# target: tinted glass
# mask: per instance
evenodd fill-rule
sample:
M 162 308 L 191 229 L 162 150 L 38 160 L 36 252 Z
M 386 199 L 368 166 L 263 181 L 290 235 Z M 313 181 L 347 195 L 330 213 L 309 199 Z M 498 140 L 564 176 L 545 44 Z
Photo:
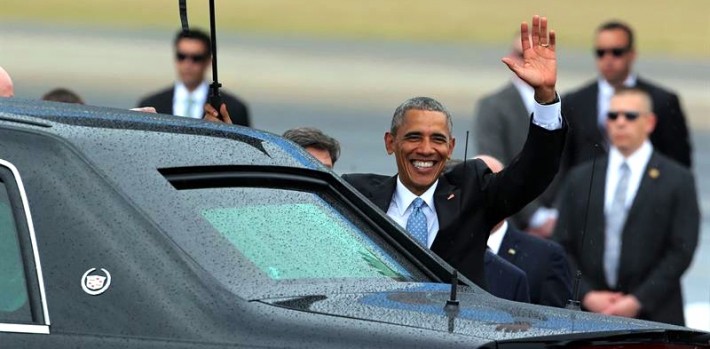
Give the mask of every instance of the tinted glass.
M 200 220 L 229 244 L 231 253 L 235 252 L 248 261 L 260 276 L 275 281 L 300 281 L 304 282 L 342 280 L 425 281 L 423 277 L 412 267 L 403 262 L 383 245 L 368 226 L 326 194 L 283 189 L 263 188 L 230 188 L 217 189 L 182 190 L 180 194 L 193 206 Z
M 18 237 L 18 233 L 14 218 L 11 204 L 5 184 L 0 178 L 0 321 L 5 322 L 31 322 L 32 318 L 29 305 L 27 287 Z

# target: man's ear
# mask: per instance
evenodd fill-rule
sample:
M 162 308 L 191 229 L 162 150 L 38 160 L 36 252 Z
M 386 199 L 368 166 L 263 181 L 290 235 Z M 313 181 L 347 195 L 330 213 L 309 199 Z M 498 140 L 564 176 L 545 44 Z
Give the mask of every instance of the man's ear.
M 450 142 L 450 149 L 449 147 L 448 157 L 451 158 L 451 156 L 455 147 L 456 143 L 456 139 L 453 137 L 452 137 L 449 142 Z M 466 160 L 465 158 L 464 161 Z
M 394 152 L 394 135 L 389 132 L 386 132 L 384 136 L 384 141 L 387 153 L 390 155 Z
M 646 131 L 649 136 L 653 131 L 654 131 L 657 124 L 657 119 L 656 115 L 652 112 L 650 113 L 649 114 L 647 120 L 647 127 Z

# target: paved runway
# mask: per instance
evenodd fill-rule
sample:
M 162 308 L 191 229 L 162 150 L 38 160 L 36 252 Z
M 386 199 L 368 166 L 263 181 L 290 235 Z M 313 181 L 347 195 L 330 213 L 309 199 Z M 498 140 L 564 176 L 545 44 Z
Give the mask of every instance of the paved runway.
M 296 126 L 316 126 L 340 140 L 343 147 L 342 157 L 335 167 L 338 172 L 373 172 L 391 174 L 395 171 L 394 161 L 385 154 L 382 138 L 394 109 L 404 99 L 416 95 L 429 95 L 439 99 L 454 112 L 454 132 L 459 142 L 454 156 L 462 158 L 465 133 L 471 128 L 474 103 L 481 95 L 502 85 L 511 74 L 499 60 L 506 52 L 507 42 L 497 46 L 467 46 L 380 42 L 354 42 L 230 35 L 220 34 L 220 76 L 225 87 L 246 99 L 251 107 L 255 127 L 277 133 Z M 91 104 L 131 108 L 141 95 L 170 84 L 173 78 L 169 32 L 147 32 L 86 31 L 79 29 L 40 27 L 4 23 L 0 25 L 0 62 L 14 77 L 18 96 L 35 98 L 53 87 L 65 86 L 76 90 Z M 710 77 L 710 62 L 644 56 L 641 52 L 638 68 L 640 73 L 679 92 L 693 129 L 694 161 L 703 214 L 701 240 L 693 264 L 683 279 L 686 304 L 710 304 L 710 144 Z M 562 50 L 559 55 L 559 87 L 563 92 L 594 77 L 592 53 Z M 710 331 L 710 310 L 706 319 L 699 319 L 696 326 Z M 468 154 L 476 154 L 472 146 Z

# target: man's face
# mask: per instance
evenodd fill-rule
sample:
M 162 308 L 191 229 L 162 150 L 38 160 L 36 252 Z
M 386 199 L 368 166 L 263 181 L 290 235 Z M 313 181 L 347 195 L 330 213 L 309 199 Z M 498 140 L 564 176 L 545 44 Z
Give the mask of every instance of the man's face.
M 404 115 L 404 121 L 395 134 L 388 131 L 385 135 L 385 145 L 389 154 L 395 153 L 398 170 L 398 175 L 403 184 L 412 192 L 417 195 L 424 193 L 438 178 L 445 167 L 446 162 L 452 153 L 456 142 L 451 136 L 451 131 L 445 115 L 441 112 L 420 110 L 408 110 Z
M 610 102 L 609 113 L 619 113 L 615 120 L 607 117 L 607 130 L 610 141 L 621 153 L 628 156 L 638 149 L 650 135 L 655 126 L 656 120 L 654 115 L 649 109 L 642 96 L 634 94 L 614 95 Z M 629 114 L 635 114 L 639 115 L 633 120 L 629 120 Z
M 635 52 L 629 48 L 628 36 L 623 30 L 617 29 L 611 30 L 604 30 L 598 33 L 596 37 L 595 44 L 597 68 L 603 78 L 613 85 L 619 85 L 626 79 L 630 72 L 635 58 Z M 598 54 L 602 54 L 601 58 Z
M 201 83 L 204 79 L 207 68 L 210 66 L 210 57 L 207 53 L 207 49 L 201 41 L 195 39 L 185 38 L 179 41 L 176 48 L 176 66 L 179 78 L 184 84 L 190 87 L 194 87 Z
M 329 168 L 333 168 L 333 164 L 329 151 L 320 148 L 314 147 L 306 147 L 305 150 L 314 157 L 318 160 L 325 166 Z

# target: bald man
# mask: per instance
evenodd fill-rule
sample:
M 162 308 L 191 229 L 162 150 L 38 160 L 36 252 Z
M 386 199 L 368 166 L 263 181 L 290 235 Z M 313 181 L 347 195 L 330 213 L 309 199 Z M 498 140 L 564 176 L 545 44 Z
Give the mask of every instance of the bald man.
M 487 243 L 491 251 L 525 272 L 527 279 L 531 303 L 559 307 L 564 307 L 572 295 L 571 284 L 572 275 L 565 251 L 558 243 L 533 236 L 517 229 L 504 220 L 496 225 L 492 230 Z M 493 157 L 486 155 L 478 155 L 477 158 L 485 162 L 492 172 L 496 173 L 501 171 L 504 167 L 500 161 Z
M 0 67 L 0 97 L 14 97 L 14 89 L 12 80 L 10 76 L 4 68 Z

